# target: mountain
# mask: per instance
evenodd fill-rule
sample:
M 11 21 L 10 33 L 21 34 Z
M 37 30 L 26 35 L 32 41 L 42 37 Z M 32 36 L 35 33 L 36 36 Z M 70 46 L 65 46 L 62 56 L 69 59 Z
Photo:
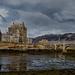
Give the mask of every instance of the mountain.
M 75 40 L 75 33 L 65 33 L 67 34 L 63 34 L 61 37 L 61 41 L 63 39 L 68 41 L 72 41 Z
M 75 33 L 66 33 L 64 34 L 48 34 L 40 36 L 33 38 L 33 41 L 34 43 L 39 41 L 40 40 L 45 39 L 49 41 L 53 41 L 51 40 L 57 41 L 62 40 L 71 41 L 75 40 Z

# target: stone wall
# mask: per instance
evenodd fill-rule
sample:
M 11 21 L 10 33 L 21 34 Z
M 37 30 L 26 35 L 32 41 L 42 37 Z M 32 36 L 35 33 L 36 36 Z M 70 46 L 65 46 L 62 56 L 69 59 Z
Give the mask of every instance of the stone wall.
M 6 34 L 2 34 L 2 42 L 10 42 L 10 35 Z

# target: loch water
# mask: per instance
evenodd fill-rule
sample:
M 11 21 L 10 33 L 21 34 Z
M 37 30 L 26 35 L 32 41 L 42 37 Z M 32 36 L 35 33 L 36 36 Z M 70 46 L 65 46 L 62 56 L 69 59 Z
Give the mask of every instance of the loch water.
M 21 53 L 17 54 L 12 54 L 14 53 L 9 54 L 3 53 L 5 54 L 0 54 L 0 71 L 22 71 L 37 70 L 41 70 L 56 69 L 75 69 L 75 57 L 67 56 L 60 53 L 59 54 L 57 53 L 46 55 L 48 54 L 44 55 L 46 54 L 42 55 L 31 55 L 23 53 L 19 54 Z

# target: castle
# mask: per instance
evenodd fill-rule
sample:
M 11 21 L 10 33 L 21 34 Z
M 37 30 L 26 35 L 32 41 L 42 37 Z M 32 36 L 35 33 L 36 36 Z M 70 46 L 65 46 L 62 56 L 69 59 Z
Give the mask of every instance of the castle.
M 24 22 L 22 22 L 22 24 L 14 24 L 14 23 L 11 25 L 11 27 L 8 28 L 8 32 L 6 34 L 2 34 L 0 30 L 0 41 L 2 41 L 2 42 L 8 42 L 8 43 L 27 43 L 28 41 L 27 39 L 29 39 L 29 38 L 27 38 L 27 27 L 24 26 Z M 29 40 L 30 41 L 30 40 Z

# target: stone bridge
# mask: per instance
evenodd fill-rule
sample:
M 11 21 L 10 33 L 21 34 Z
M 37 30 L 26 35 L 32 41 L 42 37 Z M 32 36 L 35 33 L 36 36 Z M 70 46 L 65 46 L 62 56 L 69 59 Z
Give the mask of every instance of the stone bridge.
M 62 46 L 62 48 L 63 52 L 67 52 L 66 48 L 70 47 L 71 48 L 75 49 L 75 42 L 73 41 L 66 41 L 68 42 L 64 41 L 66 42 L 55 41 L 54 42 L 50 42 L 50 45 L 54 45 L 54 47 L 55 51 L 58 47 Z

